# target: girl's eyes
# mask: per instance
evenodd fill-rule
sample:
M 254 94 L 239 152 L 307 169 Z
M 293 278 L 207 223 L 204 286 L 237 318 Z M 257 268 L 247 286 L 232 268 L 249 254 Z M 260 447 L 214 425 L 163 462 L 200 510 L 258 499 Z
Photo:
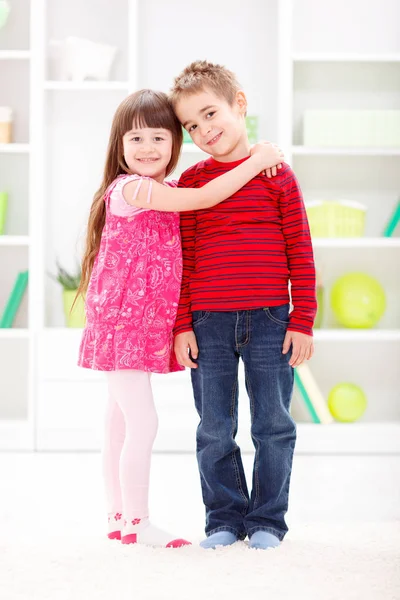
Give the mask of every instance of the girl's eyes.
M 213 111 L 209 112 L 206 116 L 206 118 L 210 118 L 209 117 L 214 115 L 215 113 L 215 111 Z
M 131 141 L 133 141 L 137 143 L 141 141 L 141 138 L 138 136 L 134 136 L 136 137 L 131 138 Z M 157 136 L 153 139 L 157 142 L 164 141 L 164 138 Z

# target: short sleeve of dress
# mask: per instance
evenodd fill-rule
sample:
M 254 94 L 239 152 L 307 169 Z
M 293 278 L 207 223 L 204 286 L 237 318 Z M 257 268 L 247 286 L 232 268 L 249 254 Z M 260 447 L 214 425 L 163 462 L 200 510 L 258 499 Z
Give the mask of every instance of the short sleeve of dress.
M 132 181 L 143 179 L 138 175 L 127 175 L 126 177 L 122 177 L 118 180 L 111 193 L 110 200 L 110 207 L 111 213 L 117 216 L 129 218 L 151 209 L 138 208 L 127 203 L 123 195 L 123 189 L 126 184 Z

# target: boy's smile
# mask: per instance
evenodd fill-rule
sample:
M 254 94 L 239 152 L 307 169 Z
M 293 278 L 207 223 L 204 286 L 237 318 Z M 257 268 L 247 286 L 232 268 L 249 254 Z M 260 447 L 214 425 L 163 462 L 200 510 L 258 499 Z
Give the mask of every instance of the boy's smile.
M 202 150 L 210 154 L 216 159 L 222 162 L 228 162 L 238 160 L 249 155 L 249 146 L 247 138 L 245 123 L 245 116 L 247 104 L 244 92 L 238 91 L 231 106 L 226 99 L 217 95 L 212 90 L 205 89 L 181 98 L 176 104 L 175 111 L 184 128 L 188 131 L 194 143 Z

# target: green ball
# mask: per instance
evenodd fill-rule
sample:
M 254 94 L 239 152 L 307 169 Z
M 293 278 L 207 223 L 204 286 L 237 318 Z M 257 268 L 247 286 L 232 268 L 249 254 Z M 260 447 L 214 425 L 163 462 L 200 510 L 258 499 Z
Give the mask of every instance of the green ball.
M 366 410 L 367 404 L 367 399 L 362 389 L 357 385 L 349 383 L 340 383 L 331 390 L 328 397 L 328 407 L 333 417 L 337 420 L 343 422 L 353 422 L 360 418 Z
M 358 272 L 349 273 L 337 279 L 332 288 L 331 293 L 331 306 L 337 320 L 342 326 L 350 328 L 371 328 L 378 323 L 385 311 L 386 307 L 386 299 L 384 290 L 380 283 L 374 278 L 364 273 Z

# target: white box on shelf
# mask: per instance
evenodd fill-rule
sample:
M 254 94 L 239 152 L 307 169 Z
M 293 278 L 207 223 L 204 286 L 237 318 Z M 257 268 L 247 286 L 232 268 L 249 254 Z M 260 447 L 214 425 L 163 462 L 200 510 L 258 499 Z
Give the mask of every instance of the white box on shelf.
M 304 114 L 303 127 L 303 142 L 305 146 L 338 147 L 400 147 L 400 110 L 306 110 Z
M 63 41 L 55 40 L 51 40 L 49 44 L 50 48 L 50 79 L 60 80 L 85 81 L 87 80 L 104 81 L 109 80 L 112 66 L 117 50 L 115 46 L 97 43 L 81 38 L 70 36 Z

